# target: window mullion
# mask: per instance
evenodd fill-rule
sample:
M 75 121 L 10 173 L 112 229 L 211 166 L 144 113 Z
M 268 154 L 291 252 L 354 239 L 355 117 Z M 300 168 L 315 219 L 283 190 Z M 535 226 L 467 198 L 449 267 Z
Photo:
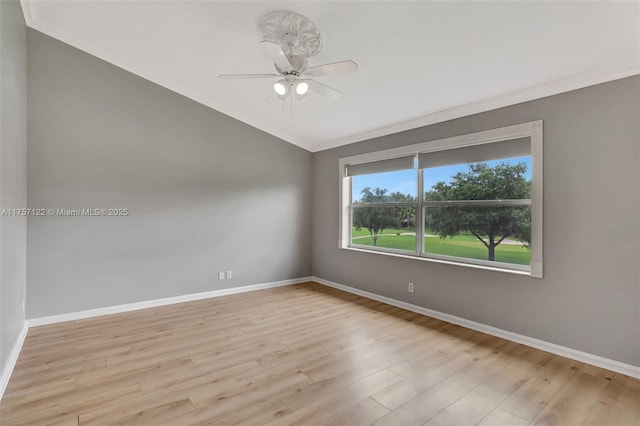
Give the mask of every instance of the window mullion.
M 417 198 L 417 204 L 415 212 L 415 216 L 416 242 L 416 251 L 419 256 L 422 253 L 424 248 L 424 216 L 423 218 L 424 210 L 423 206 L 424 200 L 424 189 L 423 187 L 424 183 L 423 176 L 424 170 L 418 167 L 417 174 L 417 180 L 418 178 L 417 187 L 418 191 Z
M 348 206 L 350 210 L 353 210 L 361 208 L 374 208 L 378 207 L 380 208 L 407 207 L 418 208 L 418 202 L 402 202 L 400 203 L 355 203 Z
M 499 199 L 497 200 L 456 200 L 436 201 L 432 201 L 424 202 L 424 206 L 440 206 L 444 207 L 449 206 L 521 206 L 532 205 L 532 199 Z

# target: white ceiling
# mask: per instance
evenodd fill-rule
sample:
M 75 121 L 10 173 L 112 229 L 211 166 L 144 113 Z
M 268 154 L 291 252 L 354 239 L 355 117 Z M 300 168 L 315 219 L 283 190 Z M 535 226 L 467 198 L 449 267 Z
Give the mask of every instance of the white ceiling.
M 285 2 L 257 1 L 96 1 L 22 0 L 25 17 L 29 26 L 217 110 L 309 150 L 316 151 L 585 86 L 640 73 L 640 3 L 636 1 L 618 2 L 528 2 L 524 1 L 496 2 L 307 1 Z M 310 96 L 294 104 L 293 117 L 283 116 L 281 105 L 264 102 L 272 84 L 270 80 L 219 80 L 216 75 L 231 73 L 273 73 L 273 63 L 260 49 L 257 25 L 262 15 L 275 10 L 290 10 L 306 16 L 315 22 L 325 38 L 325 50 L 308 62 L 313 65 L 353 58 L 359 65 L 358 73 L 317 79 L 344 92 L 337 102 Z

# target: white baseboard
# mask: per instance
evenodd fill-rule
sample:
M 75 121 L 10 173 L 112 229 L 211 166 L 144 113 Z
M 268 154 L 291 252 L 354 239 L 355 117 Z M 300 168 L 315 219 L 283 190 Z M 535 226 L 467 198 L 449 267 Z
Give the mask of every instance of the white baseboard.
M 89 318 L 150 308 L 185 302 L 229 295 L 252 291 L 296 284 L 311 281 L 312 277 L 303 277 L 299 278 L 245 286 L 215 290 L 205 292 L 172 297 L 139 302 L 107 307 L 50 316 L 28 319 L 27 322 L 29 327 L 45 325 Z
M 29 328 L 27 323 L 25 322 L 15 342 L 11 352 L 4 367 L 0 376 L 0 399 L 1 401 L 5 391 L 19 356 Z
M 636 378 L 640 378 L 640 366 L 635 366 L 563 346 L 541 340 L 455 316 L 394 299 L 313 276 L 312 281 L 370 299 L 401 308 L 468 328 L 538 349 L 582 362 Z

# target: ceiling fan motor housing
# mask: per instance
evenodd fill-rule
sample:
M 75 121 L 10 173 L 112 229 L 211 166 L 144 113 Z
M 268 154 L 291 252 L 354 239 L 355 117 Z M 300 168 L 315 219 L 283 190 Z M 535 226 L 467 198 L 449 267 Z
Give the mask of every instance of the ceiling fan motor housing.
M 284 69 L 274 63 L 275 68 L 279 73 L 284 75 L 289 74 L 297 74 L 307 66 L 307 62 L 305 57 L 301 55 L 287 55 L 287 59 L 288 59 L 291 65 L 291 70 Z

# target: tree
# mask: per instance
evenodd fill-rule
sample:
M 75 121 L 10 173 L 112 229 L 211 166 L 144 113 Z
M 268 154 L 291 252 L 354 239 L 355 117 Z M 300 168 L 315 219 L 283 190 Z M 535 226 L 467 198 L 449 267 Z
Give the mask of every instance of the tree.
M 412 209 L 404 207 L 367 207 L 355 208 L 353 212 L 353 225 L 359 230 L 364 227 L 369 231 L 374 244 L 372 245 L 376 246 L 379 238 L 385 229 L 395 227 L 400 227 L 402 223 L 412 220 Z M 415 201 L 414 197 L 397 192 L 388 195 L 386 189 L 365 187 L 361 192 L 362 195 L 360 203 L 367 203 Z
M 398 206 L 393 208 L 393 213 L 396 220 L 396 224 L 395 227 L 400 228 L 406 228 L 415 226 L 415 207 L 402 206 Z M 416 202 L 415 197 L 399 192 L 394 192 L 389 195 L 389 201 L 396 202 Z
M 530 244 L 530 208 L 526 206 L 467 206 L 429 207 L 425 222 L 426 227 L 436 233 L 442 238 L 452 237 L 464 232 L 470 233 L 483 243 L 488 250 L 488 261 L 495 261 L 495 248 L 507 238 L 512 237 Z M 525 178 L 527 167 L 524 162 L 516 165 L 505 163 L 490 167 L 485 163 L 470 164 L 468 171 L 455 173 L 450 183 L 438 182 L 425 195 L 425 201 L 484 200 L 531 199 L 530 183 Z

